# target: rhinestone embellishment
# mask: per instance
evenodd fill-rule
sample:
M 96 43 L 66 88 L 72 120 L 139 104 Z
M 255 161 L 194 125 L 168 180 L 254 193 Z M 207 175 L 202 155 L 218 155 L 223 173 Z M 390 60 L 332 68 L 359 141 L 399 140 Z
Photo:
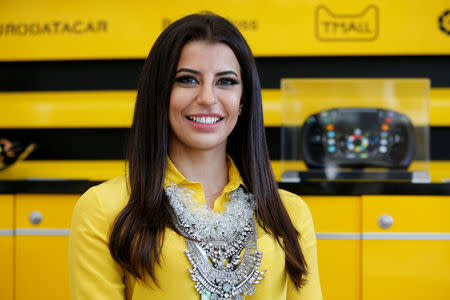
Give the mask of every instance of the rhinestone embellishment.
M 170 185 L 165 190 L 176 217 L 176 225 L 179 231 L 185 236 L 187 248 L 185 252 L 187 258 L 192 267 L 189 271 L 191 279 L 195 282 L 195 287 L 202 299 L 222 299 L 241 300 L 243 295 L 253 295 L 256 291 L 255 284 L 260 283 L 264 277 L 263 275 L 266 271 L 259 270 L 263 252 L 257 250 L 257 238 L 256 223 L 254 217 L 255 203 L 253 195 L 245 192 L 240 187 L 228 195 L 229 199 L 223 214 L 215 213 L 204 206 L 200 206 L 188 189 L 175 185 Z

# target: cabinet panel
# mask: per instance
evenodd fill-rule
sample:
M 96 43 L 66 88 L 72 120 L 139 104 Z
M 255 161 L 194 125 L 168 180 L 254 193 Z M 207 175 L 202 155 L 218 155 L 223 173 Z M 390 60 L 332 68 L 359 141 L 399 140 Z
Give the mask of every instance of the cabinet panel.
M 302 196 L 302 199 L 307 203 L 312 215 L 316 232 L 321 233 L 330 233 L 334 232 L 345 233 L 361 233 L 361 197 L 357 196 Z
M 40 194 L 38 195 L 16 195 L 16 217 L 17 221 L 15 258 L 16 262 L 16 287 L 15 292 L 17 300 L 28 299 L 69 299 L 68 267 L 67 263 L 69 231 L 73 207 L 80 195 L 50 195 Z M 32 224 L 29 218 L 31 213 L 38 211 L 42 216 L 42 221 L 38 224 Z
M 360 238 L 361 226 L 361 197 L 323 196 L 303 196 L 313 216 L 314 224 L 318 239 L 317 243 L 319 271 L 323 295 L 324 299 L 335 300 L 359 300 L 361 293 L 361 242 Z
M 396 300 L 400 299 L 419 300 L 427 299 L 440 300 L 446 300 L 450 299 L 450 241 L 386 240 L 363 240 L 363 300 L 377 300 L 381 299 L 388 300 Z
M 385 195 L 381 196 L 363 196 L 363 232 L 450 232 L 450 196 L 394 196 Z M 383 214 L 390 214 L 393 218 L 393 225 L 388 229 L 383 229 L 378 226 L 378 218 Z
M 330 240 L 332 239 L 323 240 L 319 239 L 317 244 L 318 252 L 318 258 L 319 272 L 323 296 L 324 299 L 333 300 L 359 300 L 361 293 L 361 240 Z
M 404 299 L 416 300 L 423 299 L 450 299 L 450 197 L 426 196 L 363 196 L 362 288 L 363 300 L 387 299 L 385 300 Z M 378 224 L 378 217 L 383 214 L 392 215 L 393 222 L 391 227 L 383 230 Z
M 17 204 L 16 211 L 16 228 L 36 228 L 47 229 L 51 228 L 58 229 L 66 229 L 70 228 L 72 212 L 74 205 L 81 195 L 68 195 L 46 194 L 18 194 L 16 197 Z M 31 223 L 29 219 L 30 215 L 33 211 L 39 211 L 42 215 L 42 222 L 36 225 Z
M 14 241 L 13 232 L 14 224 L 13 220 L 14 212 L 14 199 L 13 195 L 8 195 L 0 195 L 0 271 L 0 299 L 11 300 L 13 299 L 13 290 L 14 266 L 13 255 Z

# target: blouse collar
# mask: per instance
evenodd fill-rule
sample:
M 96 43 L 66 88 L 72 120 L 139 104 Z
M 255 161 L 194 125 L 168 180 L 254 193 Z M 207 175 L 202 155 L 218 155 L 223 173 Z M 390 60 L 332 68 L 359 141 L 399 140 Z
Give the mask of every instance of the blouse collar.
M 193 182 L 184 177 L 175 166 L 170 157 L 167 157 L 166 170 L 164 188 L 171 184 L 182 185 L 188 188 L 193 191 L 197 200 L 201 203 L 205 203 L 204 193 L 203 188 L 200 182 Z M 220 196 L 215 200 L 213 211 L 218 212 L 223 212 L 228 199 L 227 194 L 232 191 L 236 190 L 240 185 L 245 186 L 242 178 L 236 166 L 231 157 L 227 154 L 228 173 L 228 177 L 229 181 L 224 188 Z
M 188 180 L 180 173 L 171 160 L 167 155 L 166 171 L 164 187 L 165 188 L 169 185 L 174 184 L 181 185 L 185 186 L 194 192 L 195 197 L 199 203 L 205 203 L 204 192 L 202 186 L 200 182 L 193 182 Z M 231 192 L 237 189 L 241 184 L 245 189 L 245 185 L 239 171 L 231 157 L 227 154 L 227 158 L 229 177 L 229 181 L 224 188 L 222 193 L 215 201 L 213 210 L 214 212 L 223 213 L 225 209 L 225 205 L 228 200 L 227 195 Z M 258 239 L 265 235 L 266 233 L 257 223 L 257 233 Z

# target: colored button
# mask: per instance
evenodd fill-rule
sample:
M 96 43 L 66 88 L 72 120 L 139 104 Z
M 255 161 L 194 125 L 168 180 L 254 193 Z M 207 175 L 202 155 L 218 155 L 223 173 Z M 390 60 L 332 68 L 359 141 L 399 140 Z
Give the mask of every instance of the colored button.
M 328 150 L 330 153 L 334 153 L 336 151 L 336 147 L 334 145 L 330 145 L 328 148 Z
M 361 129 L 357 128 L 355 129 L 354 130 L 354 134 L 357 135 L 361 135 L 362 132 Z
M 329 118 L 325 118 L 324 121 L 325 124 L 329 124 L 331 122 Z
M 326 127 L 327 130 L 330 131 L 334 130 L 334 125 L 332 124 L 328 124 Z
M 386 146 L 388 143 L 387 139 L 384 139 L 384 138 L 380 140 L 380 144 Z
M 366 137 L 365 136 L 362 140 L 362 145 L 366 148 L 368 146 L 369 142 L 368 138 Z
M 387 147 L 385 146 L 381 146 L 380 145 L 379 150 L 381 153 L 386 153 L 387 151 Z
M 336 143 L 335 140 L 336 139 L 329 139 L 328 142 L 329 145 L 334 145 Z
M 383 124 L 381 128 L 383 131 L 387 131 L 389 129 L 389 125 L 385 123 L 386 124 Z
M 381 137 L 386 138 L 388 134 L 386 133 L 388 132 L 382 131 L 381 133 Z
M 355 152 L 360 152 L 361 151 L 361 147 L 359 146 L 355 146 Z
M 366 153 L 361 153 L 360 156 L 360 158 L 364 159 L 368 158 L 368 154 Z
M 390 118 L 386 118 L 385 121 L 388 125 L 389 124 L 392 122 L 392 119 Z
M 327 134 L 328 138 L 334 138 L 335 136 L 335 132 L 333 131 L 328 131 Z

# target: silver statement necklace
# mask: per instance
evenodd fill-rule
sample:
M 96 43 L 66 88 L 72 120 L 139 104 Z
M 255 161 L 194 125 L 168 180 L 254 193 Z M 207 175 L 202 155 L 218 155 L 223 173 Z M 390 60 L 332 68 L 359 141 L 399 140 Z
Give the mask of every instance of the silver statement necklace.
M 239 188 L 228 195 L 231 200 L 227 202 L 225 212 L 220 214 L 210 210 L 205 206 L 200 206 L 187 188 L 176 185 L 170 185 L 165 190 L 176 217 L 176 225 L 178 229 L 186 238 L 187 249 L 185 254 L 193 269 L 188 269 L 191 279 L 196 282 L 195 287 L 203 300 L 208 299 L 213 300 L 224 299 L 239 300 L 243 299 L 243 295 L 253 295 L 256 291 L 254 285 L 262 281 L 265 271 L 259 271 L 262 256 L 262 252 L 257 250 L 257 234 L 254 216 L 255 204 L 254 196 Z

